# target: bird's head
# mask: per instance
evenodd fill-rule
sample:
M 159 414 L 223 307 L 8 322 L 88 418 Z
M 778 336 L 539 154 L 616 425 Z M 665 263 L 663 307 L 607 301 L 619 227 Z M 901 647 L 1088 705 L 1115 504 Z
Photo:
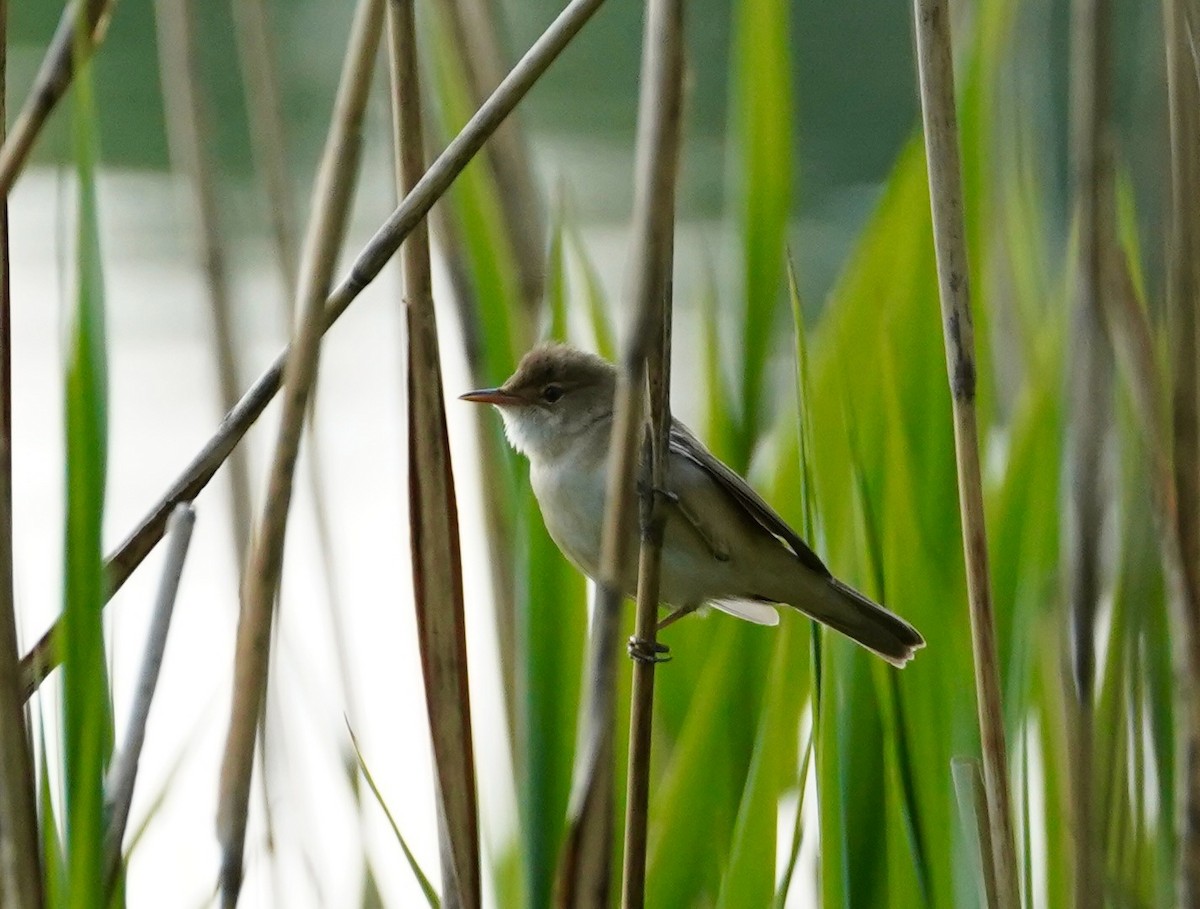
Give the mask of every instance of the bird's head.
M 460 396 L 461 400 L 495 405 L 501 413 L 509 441 L 514 448 L 530 457 L 554 457 L 567 451 L 584 436 L 600 428 L 606 429 L 612 417 L 616 372 L 612 365 L 599 357 L 563 344 L 547 343 L 535 347 L 523 357 L 516 370 L 501 386 L 469 392 Z M 606 431 L 599 438 L 608 439 Z

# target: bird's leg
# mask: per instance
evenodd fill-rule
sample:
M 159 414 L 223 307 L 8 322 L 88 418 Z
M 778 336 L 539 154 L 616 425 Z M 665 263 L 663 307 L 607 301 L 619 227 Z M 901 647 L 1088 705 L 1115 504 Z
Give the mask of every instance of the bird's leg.
M 673 624 L 680 619 L 697 611 L 701 604 L 695 603 L 674 610 L 658 623 L 656 627 L 656 632 L 660 633 L 666 628 Z

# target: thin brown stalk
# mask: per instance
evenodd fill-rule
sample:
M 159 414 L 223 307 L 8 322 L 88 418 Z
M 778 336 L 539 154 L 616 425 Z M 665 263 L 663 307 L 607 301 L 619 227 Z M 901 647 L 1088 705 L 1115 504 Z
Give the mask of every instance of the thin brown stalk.
M 296 303 L 295 285 L 299 269 L 298 238 L 293 194 L 288 174 L 281 94 L 268 11 L 264 0 L 233 0 L 231 6 L 248 115 L 252 125 L 250 135 L 254 159 L 265 184 L 274 248 L 284 282 L 284 298 L 290 313 Z
M 118 877 L 122 843 L 126 827 L 151 705 L 159 676 L 179 585 L 188 551 L 195 520 L 195 511 L 190 504 L 178 506 L 168 522 L 168 550 L 145 647 L 129 721 L 123 744 L 110 769 L 106 789 L 106 812 L 109 818 L 104 841 L 104 860 L 106 891 L 111 896 Z
M 182 174 L 195 220 L 199 257 L 207 288 L 212 324 L 218 388 L 222 408 L 227 411 L 237 403 L 240 393 L 237 344 L 234 335 L 232 302 L 214 177 L 207 149 L 211 147 L 211 133 L 201 89 L 193 28 L 195 13 L 192 0 L 156 0 L 155 9 L 159 60 L 169 152 L 174 168 Z M 248 548 L 251 521 L 251 487 L 245 451 L 233 451 L 228 462 L 236 564 L 241 565 Z
M 507 235 L 512 238 L 522 301 L 526 308 L 525 316 L 536 325 L 543 300 L 545 245 L 545 218 L 537 182 L 532 171 L 532 158 L 519 119 L 513 116 L 499 128 L 487 147 L 486 157 L 494 176 Z M 473 103 L 480 104 L 500 81 L 505 71 L 498 29 L 496 4 L 490 0 L 453 0 L 445 6 L 465 71 Z
M 401 246 L 407 340 L 407 385 L 408 491 L 412 566 L 418 637 L 435 766 L 444 899 L 447 906 L 477 909 L 482 904 L 477 800 L 469 694 L 462 570 L 457 505 L 450 453 L 432 287 L 428 226 L 420 223 Z M 414 0 L 388 0 L 389 55 L 398 192 L 401 197 L 412 189 L 425 170 Z
M 620 358 L 609 459 L 601 564 L 589 650 L 586 709 L 580 715 L 580 739 L 564 849 L 559 864 L 557 906 L 578 909 L 607 907 L 612 840 L 614 699 L 622 568 L 630 557 L 628 547 L 639 458 L 648 357 L 654 356 L 651 458 L 665 472 L 669 352 L 668 309 L 680 114 L 681 6 L 674 2 L 649 5 L 643 68 L 646 75 L 639 119 L 637 180 L 630 295 L 633 317 Z M 623 889 L 627 906 L 642 905 L 645 867 L 645 814 L 648 791 L 649 723 L 653 689 L 652 663 L 635 667 L 635 712 L 631 722 L 629 810 L 626 838 L 634 853 L 626 858 Z M 654 652 L 662 526 L 658 492 L 666 486 L 649 482 L 650 505 L 640 560 L 637 634 L 631 645 L 645 656 Z
M 90 56 L 103 40 L 115 0 L 77 0 L 65 7 L 27 98 L 13 126 L 0 147 L 0 196 L 7 197 L 49 115 L 65 94 L 75 74 L 77 49 L 81 48 L 85 57 Z M 82 19 L 85 32 L 83 40 L 77 42 L 76 31 Z
M 1200 90 L 1192 57 L 1195 4 L 1179 0 L 1164 0 L 1164 34 L 1166 46 L 1171 157 L 1170 225 L 1167 270 L 1168 336 L 1170 340 L 1170 414 L 1173 442 L 1172 462 L 1176 509 L 1174 530 L 1182 569 L 1175 612 L 1176 743 L 1178 748 L 1176 802 L 1179 843 L 1177 894 L 1180 906 L 1200 904 L 1200 420 L 1197 381 L 1198 332 L 1197 301 L 1200 296 L 1200 216 L 1194 205 L 1200 189 L 1200 160 L 1195 152 L 1200 142 Z
M 606 582 L 596 586 L 585 673 L 586 701 L 580 713 L 573 782 L 568 808 L 567 829 L 556 872 L 555 909 L 608 909 L 612 862 L 614 794 L 613 725 L 622 596 L 618 588 Z M 641 396 L 620 391 L 624 378 L 618 384 L 609 477 L 622 488 L 627 500 L 633 501 L 633 484 L 625 485 L 621 478 L 632 475 L 637 458 L 615 452 L 615 439 L 622 438 L 637 452 L 637 432 L 641 421 Z M 632 510 L 619 505 L 614 513 L 606 504 L 606 528 L 614 524 L 625 528 L 632 519 Z M 619 566 L 630 558 L 622 541 L 615 542 L 619 549 L 607 558 Z M 610 534 L 605 532 L 605 547 L 608 552 Z M 613 473 L 614 465 L 627 473 Z
M 993 612 L 990 593 L 975 400 L 976 376 L 955 100 L 949 11 L 945 0 L 914 0 L 919 75 L 933 226 L 947 362 L 952 399 L 958 481 L 984 775 L 991 838 L 999 909 L 1015 909 L 1019 904 L 1019 880 L 1015 849 Z
M 354 261 L 349 274 L 336 286 L 325 301 L 321 330 L 326 332 L 376 277 L 404 239 L 445 192 L 494 131 L 602 4 L 603 0 L 572 0 L 429 169 Z M 161 539 L 169 513 L 180 502 L 193 501 L 276 394 L 292 348 L 285 348 L 226 416 L 218 429 L 159 501 L 105 563 L 109 597 L 117 591 Z M 23 682 L 27 698 L 61 661 L 56 644 L 58 620 L 22 660 Z
M 670 366 L 675 197 L 679 166 L 682 112 L 683 0 L 648 0 L 644 33 L 633 229 L 630 302 L 639 316 L 637 329 L 648 337 L 629 341 L 645 352 L 648 396 L 649 478 L 642 491 L 642 536 L 639 561 L 635 645 L 644 653 L 655 653 L 660 581 L 661 555 L 666 518 L 670 424 Z M 622 895 L 623 909 L 643 909 L 645 889 L 652 719 L 655 671 L 653 660 L 634 660 L 633 670 Z
M 362 125 L 382 23 L 383 0 L 361 0 L 355 14 L 332 120 L 314 190 L 313 212 L 306 237 L 303 277 L 298 293 L 300 321 L 284 371 L 282 410 L 262 518 L 245 568 L 235 656 L 233 704 L 221 773 L 217 829 L 222 851 L 220 885 L 224 906 L 235 906 L 242 881 L 244 844 L 256 731 L 264 706 L 274 604 L 278 592 L 286 528 L 297 456 L 310 394 L 318 368 L 320 343 L 327 324 L 325 298 L 345 229 L 362 142 Z
M 994 875 L 994 863 L 989 859 L 992 852 L 989 827 L 987 821 L 987 798 L 979 761 L 973 758 L 958 757 L 951 760 L 952 775 L 963 831 L 978 851 L 981 896 L 983 907 L 997 906 L 997 891 Z
M 1062 528 L 1066 603 L 1070 624 L 1069 644 L 1074 696 L 1066 700 L 1074 714 L 1066 725 L 1074 734 L 1074 745 L 1070 748 L 1071 770 L 1075 906 L 1084 909 L 1102 904 L 1099 837 L 1093 810 L 1095 781 L 1094 701 L 1096 610 L 1103 591 L 1102 534 L 1106 504 L 1103 465 L 1105 442 L 1112 419 L 1112 359 L 1103 328 L 1111 290 L 1106 257 L 1112 249 L 1112 169 L 1108 131 L 1111 86 L 1109 32 L 1110 11 L 1107 0 L 1073 0 L 1071 87 L 1072 93 L 1072 180 L 1079 245 L 1072 310 L 1067 393 L 1070 404 L 1065 444 L 1065 485 L 1067 493 Z
M 13 579 L 12 379 L 11 288 L 7 198 L 0 195 L 0 905 L 22 909 L 38 909 L 43 899 L 37 812 L 36 784 L 22 694 Z M 0 140 L 5 135 L 6 111 L 8 0 L 0 0 Z
M 194 28 L 196 14 L 193 0 L 157 0 L 155 7 L 160 72 L 170 159 L 175 169 L 182 175 L 190 206 L 194 213 L 198 255 L 207 290 L 218 393 L 222 410 L 228 412 L 240 396 L 239 356 L 225 247 L 222 239 L 216 183 L 208 152 L 213 142 L 198 64 Z M 250 541 L 252 491 L 246 450 L 237 448 L 228 458 L 228 470 L 234 564 L 243 568 Z M 274 826 L 267 795 L 266 752 L 266 723 L 264 711 L 260 726 L 263 800 L 266 809 L 268 843 L 274 842 Z
M 516 742 L 518 693 L 516 647 L 517 633 L 516 590 L 511 541 L 515 522 L 505 490 L 503 471 L 504 443 L 496 432 L 487 408 L 472 408 L 476 434 L 481 446 L 480 468 L 485 531 L 488 547 L 488 561 L 492 584 L 491 603 L 495 621 L 510 757 L 514 767 L 520 766 Z M 487 379 L 481 340 L 479 300 L 471 280 L 457 224 L 449 207 L 443 204 L 433 207 L 430 218 L 432 235 L 450 279 L 452 297 L 456 308 L 471 387 L 483 387 Z
M 249 118 L 252 124 L 251 137 L 256 168 L 264 179 L 273 243 L 282 281 L 284 309 L 288 322 L 294 322 L 299 259 L 294 199 L 288 172 L 280 83 L 268 12 L 264 0 L 235 0 L 231 3 Z M 349 717 L 358 717 L 357 702 L 346 641 L 332 531 L 325 492 L 322 451 L 316 425 L 318 391 L 314 390 L 305 431 L 307 479 L 313 507 L 313 525 L 323 568 L 325 601 L 330 618 L 335 655 Z M 343 755 L 348 775 L 357 783 L 353 750 L 347 745 Z

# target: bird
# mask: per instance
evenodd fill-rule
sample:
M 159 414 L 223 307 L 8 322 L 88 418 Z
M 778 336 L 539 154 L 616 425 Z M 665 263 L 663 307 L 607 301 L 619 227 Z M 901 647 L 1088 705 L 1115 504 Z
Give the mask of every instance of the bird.
M 787 605 L 842 634 L 897 667 L 903 667 L 926 642 L 910 623 L 835 577 L 817 555 L 742 477 L 712 454 L 682 422 L 671 419 L 665 495 L 666 517 L 662 550 L 660 601 L 672 610 L 658 622 L 658 631 L 707 604 L 756 625 L 778 624 L 776 605 Z M 501 415 L 509 444 L 529 460 L 531 485 L 549 535 L 567 559 L 592 580 L 599 580 L 607 481 L 607 457 L 613 421 L 617 373 L 615 366 L 597 355 L 561 343 L 547 342 L 530 349 L 503 385 L 466 392 L 459 400 L 494 405 Z M 619 583 L 625 596 L 636 595 L 637 566 L 624 565 Z

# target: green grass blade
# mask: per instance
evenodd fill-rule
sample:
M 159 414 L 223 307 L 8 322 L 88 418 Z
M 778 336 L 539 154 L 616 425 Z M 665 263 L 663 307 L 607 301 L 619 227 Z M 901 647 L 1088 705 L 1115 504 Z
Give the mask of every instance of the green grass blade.
M 377 803 L 384 813 L 409 866 L 421 889 L 431 909 L 440 909 L 440 900 L 427 876 L 423 871 L 403 836 L 391 811 L 379 790 L 367 765 L 354 732 L 347 721 L 347 727 L 360 771 Z
M 603 287 L 594 264 L 581 237 L 577 223 L 567 215 L 565 219 L 568 244 L 580 271 L 583 286 L 582 290 L 596 352 L 610 361 L 616 361 L 616 339 L 611 317 Z
M 545 296 L 550 316 L 550 323 L 548 335 L 551 339 L 563 342 L 567 341 L 569 336 L 568 311 L 568 272 L 564 225 L 564 205 L 559 192 L 559 201 L 554 210 L 550 228 L 550 243 L 548 251 L 545 272 Z
M 682 662 L 703 663 L 686 695 L 689 706 L 674 748 L 663 760 L 663 776 L 652 790 L 650 811 L 654 822 L 649 841 L 646 906 L 685 907 L 712 901 L 717 895 L 721 871 L 727 862 L 733 831 L 759 726 L 759 701 L 764 688 L 766 657 L 780 629 L 751 626 L 724 615 L 712 615 L 706 619 L 691 618 L 679 625 L 715 625 L 707 642 L 677 643 L 680 633 L 670 643 L 675 657 L 668 670 L 660 673 L 661 688 L 676 702 L 682 699 L 677 670 Z
M 44 878 L 44 896 L 47 908 L 58 909 L 68 906 L 67 871 L 61 836 L 51 793 L 44 724 L 39 721 L 38 726 L 40 765 L 39 780 L 39 803 L 42 863 Z
M 66 496 L 63 662 L 63 713 L 67 898 L 70 907 L 93 907 L 103 888 L 103 777 L 112 745 L 112 726 L 101 611 L 104 601 L 102 537 L 106 467 L 106 356 L 104 301 L 96 194 L 96 122 L 89 65 L 85 64 L 76 77 L 72 123 L 77 180 L 76 293 L 69 321 L 65 386 Z
M 734 827 L 728 865 L 721 880 L 716 907 L 720 909 L 770 905 L 774 896 L 777 843 L 777 801 L 788 782 L 792 768 L 785 762 L 795 738 L 795 704 L 799 701 L 787 680 L 802 651 L 799 643 L 800 617 L 788 615 L 777 629 L 777 639 L 766 683 L 767 687 L 754 749 Z
M 788 4 L 783 0 L 740 0 L 735 9 L 733 68 L 734 141 L 737 149 L 738 191 L 736 196 L 744 271 L 740 302 L 742 341 L 740 372 L 741 422 L 731 466 L 743 471 L 765 422 L 764 389 L 767 358 L 773 345 L 783 271 L 786 226 L 792 198 L 792 101 Z
M 526 863 L 529 907 L 549 905 L 570 790 L 587 624 L 585 580 L 563 557 L 547 533 L 530 490 L 523 489 L 528 506 L 523 513 L 522 538 L 527 542 L 527 562 L 518 576 L 526 580 L 517 597 L 519 665 L 524 670 L 519 679 L 518 737 L 522 769 L 518 794 L 525 840 L 523 858 Z

